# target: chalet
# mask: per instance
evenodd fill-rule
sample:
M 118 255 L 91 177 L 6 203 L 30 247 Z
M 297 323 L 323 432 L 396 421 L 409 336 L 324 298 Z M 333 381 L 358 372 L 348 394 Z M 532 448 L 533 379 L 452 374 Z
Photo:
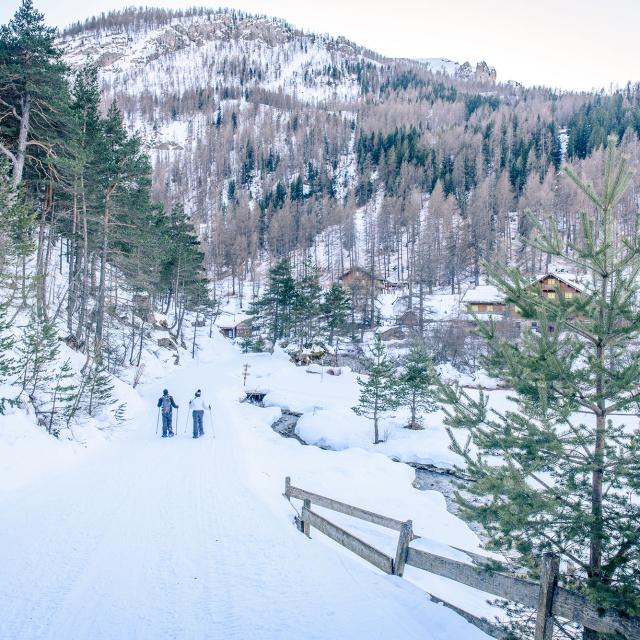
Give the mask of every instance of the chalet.
M 477 314 L 485 314 L 485 313 L 516 317 L 519 315 L 513 305 L 507 305 L 503 295 L 496 287 L 489 285 L 484 285 L 467 290 L 462 299 L 467 311 Z M 537 278 L 532 282 L 532 286 L 538 286 L 543 295 L 550 300 L 557 299 L 560 294 L 567 300 L 584 294 L 584 289 L 580 284 L 563 273 L 550 272 Z
M 357 288 L 368 289 L 371 285 L 372 277 L 376 293 L 389 293 L 393 291 L 397 288 L 397 284 L 385 279 L 371 274 L 371 272 L 357 266 L 351 268 L 342 274 L 339 279 L 340 284 L 345 288 Z
M 509 309 L 505 301 L 504 295 L 495 287 L 490 285 L 481 285 L 471 289 L 467 290 L 462 298 L 462 302 L 467 312 L 477 314 L 493 314 L 506 315 Z
M 252 320 L 248 318 L 236 321 L 227 321 L 218 325 L 220 332 L 226 337 L 232 339 L 246 337 L 250 337 L 252 334 Z
M 544 296 L 550 299 L 557 299 L 559 292 L 565 299 L 570 299 L 584 294 L 584 289 L 580 284 L 563 273 L 550 272 L 537 278 L 537 283 L 541 290 Z

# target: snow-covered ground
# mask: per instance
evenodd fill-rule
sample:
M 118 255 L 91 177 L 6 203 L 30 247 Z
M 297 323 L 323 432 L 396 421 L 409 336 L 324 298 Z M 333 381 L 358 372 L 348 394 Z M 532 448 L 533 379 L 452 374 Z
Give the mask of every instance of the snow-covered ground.
M 487 637 L 451 611 L 431 602 L 417 584 L 460 604 L 477 597 L 425 573 L 408 571 L 407 580 L 386 576 L 315 532 L 309 541 L 291 523 L 296 510 L 281 497 L 286 474 L 297 485 L 398 518 L 413 518 L 415 530 L 425 538 L 415 543 L 452 554 L 446 544 L 477 551 L 478 540 L 465 524 L 447 512 L 442 495 L 412 488 L 413 470 L 382 455 L 355 448 L 333 453 L 277 436 L 269 427 L 281 410 L 241 404 L 243 362 L 252 364 L 249 385 L 268 380 L 266 372 L 292 371 L 319 380 L 276 356 L 244 356 L 219 334 L 204 342 L 199 358 L 177 367 L 159 363 L 141 389 L 141 402 L 130 402 L 130 422 L 98 446 L 88 441 L 86 448 L 41 437 L 30 422 L 7 416 L 2 423 L 2 455 L 25 460 L 31 471 L 13 484 L 19 473 L 16 464 L 0 465 L 0 509 L 2 513 L 0 556 L 0 637 L 15 640 L 53 639 L 272 638 L 363 638 L 478 639 Z M 205 421 L 206 438 L 196 441 L 185 434 L 187 401 L 195 389 L 201 387 L 214 408 L 215 439 L 210 421 Z M 167 386 L 180 405 L 177 439 L 162 439 L 155 435 L 157 396 Z M 395 538 L 370 526 L 351 522 L 350 529 L 390 552 Z M 316 384 L 346 383 L 346 377 L 329 382 L 327 376 Z

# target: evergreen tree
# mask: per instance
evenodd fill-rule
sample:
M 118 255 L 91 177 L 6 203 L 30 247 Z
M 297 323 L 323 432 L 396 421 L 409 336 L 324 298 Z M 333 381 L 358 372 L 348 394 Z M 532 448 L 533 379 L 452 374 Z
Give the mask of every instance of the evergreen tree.
M 411 347 L 410 351 L 403 360 L 402 365 L 403 369 L 398 379 L 398 397 L 401 404 L 409 407 L 411 414 L 410 420 L 407 427 L 413 429 L 423 429 L 419 414 L 433 412 L 437 407 L 436 399 L 437 389 L 436 376 L 431 359 L 421 341 L 416 341 Z
M 397 384 L 394 365 L 388 357 L 380 335 L 376 333 L 373 344 L 369 348 L 369 355 L 363 358 L 363 368 L 367 375 L 366 379 L 358 377 L 358 383 L 360 388 L 359 403 L 352 409 L 356 415 L 363 416 L 373 421 L 374 429 L 374 445 L 381 442 L 379 435 L 379 421 L 388 412 L 398 407 Z
M 43 14 L 36 10 L 32 0 L 23 0 L 10 23 L 0 27 L 0 152 L 10 160 L 12 167 L 12 182 L 15 188 L 22 180 L 27 160 L 40 156 L 40 163 L 49 162 L 60 144 L 66 124 L 68 101 L 68 87 L 65 77 L 66 67 L 62 61 L 62 52 L 55 44 L 56 28 L 45 26 Z
M 524 317 L 537 321 L 540 332 L 528 331 L 519 344 L 498 337 L 492 325 L 479 325 L 490 349 L 485 368 L 512 388 L 513 409 L 488 409 L 485 397 L 473 399 L 461 390 L 443 387 L 450 427 L 467 429 L 474 451 L 458 442 L 452 430 L 453 449 L 465 458 L 467 471 L 475 481 L 469 485 L 470 500 L 458 495 L 463 515 L 484 525 L 490 549 L 519 552 L 523 563 L 535 574 L 538 558 L 546 551 L 558 552 L 575 570 L 575 578 L 563 576 L 568 585 L 585 593 L 597 606 L 617 608 L 632 615 L 640 614 L 640 506 L 628 496 L 639 493 L 640 432 L 613 415 L 636 410 L 640 395 L 636 384 L 640 376 L 640 314 L 637 277 L 640 272 L 640 239 L 636 222 L 633 235 L 619 242 L 614 233 L 616 206 L 630 183 L 631 173 L 625 160 L 615 152 L 615 140 L 609 141 L 602 188 L 598 191 L 567 169 L 568 175 L 592 205 L 594 211 L 582 213 L 580 235 L 568 250 L 552 221 L 546 227 L 532 219 L 537 231 L 535 246 L 553 258 L 562 257 L 588 274 L 585 294 L 568 298 L 559 287 L 554 298 L 546 296 L 536 286 L 524 280 L 517 270 L 490 268 L 490 276 Z M 595 639 L 599 635 L 586 629 L 583 638 Z
M 345 333 L 347 329 L 347 324 L 351 306 L 349 292 L 337 283 L 333 283 L 331 287 L 326 293 L 320 309 L 324 323 L 329 332 L 328 342 L 332 345 L 333 341 L 335 335 L 339 336 Z
M 0 307 L 0 385 L 4 385 L 16 372 L 16 363 L 12 352 L 15 342 L 14 337 L 9 328 L 7 317 L 7 307 L 3 303 Z M 0 415 L 3 415 L 8 405 L 11 406 L 15 403 L 15 399 L 0 396 Z
M 266 330 L 274 347 L 278 339 L 289 337 L 292 323 L 292 313 L 296 298 L 296 289 L 295 282 L 291 273 L 291 268 L 289 260 L 285 258 L 276 263 L 269 271 L 269 283 L 267 289 L 262 297 L 251 305 L 250 313 L 254 318 L 256 326 Z
M 18 349 L 18 379 L 20 386 L 19 399 L 25 392 L 39 417 L 43 412 L 41 408 L 44 402 L 44 396 L 55 381 L 55 362 L 59 352 L 59 344 L 55 327 L 50 321 L 40 318 L 34 313 L 24 333 Z
M 76 404 L 76 383 L 73 369 L 68 358 L 51 378 L 50 386 L 43 390 L 43 399 L 38 405 L 38 410 L 46 422 L 47 432 L 57 437 L 62 426 L 69 426 L 69 418 Z
M 104 365 L 94 362 L 89 368 L 84 371 L 83 406 L 83 410 L 91 417 L 98 415 L 101 409 L 110 407 L 115 403 L 114 390 L 114 384 L 111 376 Z
M 294 330 L 301 344 L 312 342 L 317 332 L 317 323 L 320 312 L 321 290 L 319 279 L 319 270 L 308 261 L 304 266 L 304 275 L 295 282 L 295 296 L 292 308 Z

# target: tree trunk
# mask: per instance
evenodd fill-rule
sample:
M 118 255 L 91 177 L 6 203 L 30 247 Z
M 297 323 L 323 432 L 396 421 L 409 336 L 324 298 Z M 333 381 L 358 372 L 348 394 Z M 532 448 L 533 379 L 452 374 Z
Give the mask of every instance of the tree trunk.
M 20 119 L 20 126 L 17 147 L 13 169 L 13 187 L 16 188 L 22 181 L 26 156 L 29 128 L 30 124 L 31 96 L 28 91 L 22 98 L 22 111 Z
M 102 240 L 102 245 L 100 257 L 100 272 L 98 288 L 96 321 L 94 345 L 95 353 L 95 360 L 97 364 L 102 364 L 102 348 L 105 308 L 106 286 L 106 271 L 108 247 L 109 211 L 110 198 L 112 189 L 106 195 L 103 217 L 102 231 L 103 235 Z

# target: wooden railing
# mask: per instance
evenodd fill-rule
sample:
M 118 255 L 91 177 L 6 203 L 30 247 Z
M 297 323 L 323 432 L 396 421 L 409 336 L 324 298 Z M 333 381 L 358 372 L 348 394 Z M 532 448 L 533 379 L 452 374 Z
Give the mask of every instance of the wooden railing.
M 600 633 L 617 634 L 628 640 L 640 640 L 640 617 L 631 617 L 613 609 L 601 610 L 580 594 L 558 586 L 559 556 L 547 553 L 542 557 L 540 582 L 535 582 L 494 571 L 482 564 L 482 556 L 465 551 L 477 564 L 469 564 L 410 547 L 411 541 L 417 538 L 414 534 L 411 520 L 401 521 L 295 487 L 287 476 L 284 495 L 289 501 L 293 498 L 303 501 L 301 513 L 296 519 L 297 527 L 309 537 L 313 527 L 386 573 L 402 577 L 406 565 L 427 571 L 506 600 L 514 601 L 537 611 L 534 640 L 552 640 L 554 615 Z M 313 511 L 312 504 L 378 525 L 399 532 L 395 557 L 391 557 Z M 470 621 L 486 630 L 490 623 L 461 612 Z

